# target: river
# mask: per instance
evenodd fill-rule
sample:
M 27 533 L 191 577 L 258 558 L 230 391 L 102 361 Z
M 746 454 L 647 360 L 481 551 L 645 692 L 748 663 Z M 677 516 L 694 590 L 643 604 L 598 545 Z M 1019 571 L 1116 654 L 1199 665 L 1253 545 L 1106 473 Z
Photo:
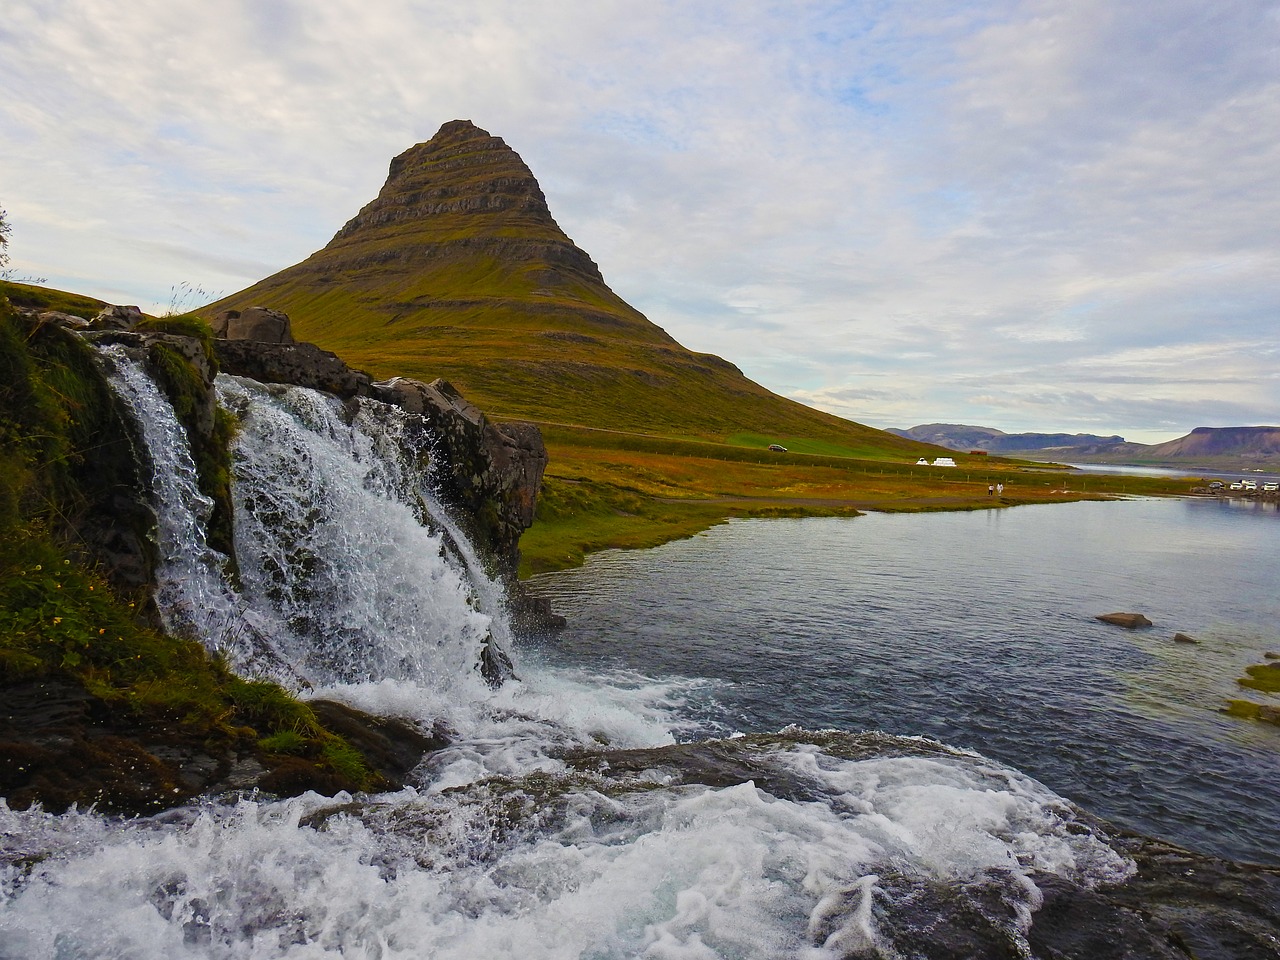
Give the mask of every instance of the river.
M 1002 760 L 1032 775 L 1096 813 L 1137 830 L 1228 857 L 1280 863 L 1280 729 L 1220 714 L 1226 699 L 1243 695 L 1235 679 L 1280 646 L 1280 516 L 1273 504 L 1209 499 L 1155 499 L 957 513 L 733 522 L 656 550 L 603 553 L 581 568 L 538 577 L 533 583 L 571 622 L 550 657 L 659 674 L 710 678 L 716 685 L 705 713 L 728 730 L 774 730 L 785 724 L 925 735 Z M 1115 611 L 1143 611 L 1155 625 L 1137 632 L 1103 624 L 1094 615 Z M 1177 631 L 1192 636 L 1197 644 L 1174 643 Z

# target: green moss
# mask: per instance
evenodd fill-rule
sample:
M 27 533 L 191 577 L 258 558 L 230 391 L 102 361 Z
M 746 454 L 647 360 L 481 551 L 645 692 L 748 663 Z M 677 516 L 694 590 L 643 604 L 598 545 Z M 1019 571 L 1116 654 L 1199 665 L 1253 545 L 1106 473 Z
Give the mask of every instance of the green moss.
M 162 341 L 153 341 L 150 346 L 149 360 L 157 381 L 172 403 L 176 415 L 186 431 L 196 469 L 199 488 L 215 505 L 206 530 L 210 545 L 228 557 L 233 557 L 233 506 L 231 492 L 231 444 L 236 428 L 235 416 L 213 403 L 211 379 L 207 381 L 195 364 L 176 347 Z M 209 330 L 198 318 L 172 317 L 154 321 L 157 325 L 174 324 L 185 336 L 187 328 Z M 212 414 L 211 428 L 203 429 L 202 415 Z M 212 355 L 211 339 L 201 341 L 206 355 Z M 211 365 L 211 374 L 216 375 L 216 365 Z
M 214 338 L 211 327 L 201 316 L 192 313 L 160 317 L 147 317 L 135 324 L 133 329 L 137 332 L 165 333 L 193 338 L 200 342 L 206 358 L 215 374 L 217 370 L 217 358 L 213 343 Z
M 375 779 L 362 755 L 341 737 L 331 736 L 324 743 L 321 750 L 322 762 L 344 780 L 360 785 L 361 789 L 368 789 Z
M 315 738 L 323 735 L 323 729 L 310 707 L 292 696 L 275 683 L 261 680 L 248 680 L 233 676 L 228 686 L 229 697 L 237 709 L 238 715 L 258 729 L 276 733 L 287 730 L 306 738 Z
M 1223 711 L 1227 714 L 1245 719 L 1270 723 L 1280 725 L 1280 706 L 1264 705 L 1245 700 L 1231 699 Z
M 42 310 L 52 310 L 91 320 L 108 304 L 101 300 L 37 285 L 7 281 L 0 281 L 0 298 L 6 298 L 15 306 L 25 307 Z
M 1280 663 L 1271 662 L 1255 665 L 1246 668 L 1246 677 L 1238 679 L 1238 684 L 1247 688 L 1269 693 L 1280 693 Z
M 259 747 L 263 752 L 294 755 L 300 755 L 306 752 L 309 742 L 298 732 L 291 730 L 281 730 L 257 741 Z

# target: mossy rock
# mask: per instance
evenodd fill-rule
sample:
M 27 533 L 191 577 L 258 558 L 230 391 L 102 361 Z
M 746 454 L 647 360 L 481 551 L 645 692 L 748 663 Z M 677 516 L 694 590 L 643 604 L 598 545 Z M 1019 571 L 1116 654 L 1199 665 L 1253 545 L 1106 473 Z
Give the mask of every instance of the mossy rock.
M 1236 699 L 1231 699 L 1223 712 L 1237 717 L 1280 725 L 1280 706 L 1259 704 L 1251 701 Z
M 1237 680 L 1238 684 L 1244 687 L 1268 693 L 1280 693 L 1280 662 L 1272 662 L 1255 665 L 1246 668 L 1246 676 Z

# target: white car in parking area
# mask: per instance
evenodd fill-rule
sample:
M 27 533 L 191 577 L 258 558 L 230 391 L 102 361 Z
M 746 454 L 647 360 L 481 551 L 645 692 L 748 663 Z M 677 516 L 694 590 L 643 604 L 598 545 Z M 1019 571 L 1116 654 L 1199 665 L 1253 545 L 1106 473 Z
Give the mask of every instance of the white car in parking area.
M 1269 481 L 1264 483 L 1262 489 L 1267 492 L 1273 492 L 1280 491 L 1280 482 L 1274 481 Z

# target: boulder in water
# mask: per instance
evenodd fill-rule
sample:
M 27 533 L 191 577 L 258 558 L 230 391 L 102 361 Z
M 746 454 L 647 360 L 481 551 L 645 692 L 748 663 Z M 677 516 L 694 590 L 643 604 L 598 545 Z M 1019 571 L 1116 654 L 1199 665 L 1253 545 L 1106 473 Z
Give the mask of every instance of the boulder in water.
M 1107 623 L 1131 629 L 1152 626 L 1152 622 L 1141 613 L 1129 612 L 1117 612 L 1101 615 L 1097 615 L 1095 619 Z

